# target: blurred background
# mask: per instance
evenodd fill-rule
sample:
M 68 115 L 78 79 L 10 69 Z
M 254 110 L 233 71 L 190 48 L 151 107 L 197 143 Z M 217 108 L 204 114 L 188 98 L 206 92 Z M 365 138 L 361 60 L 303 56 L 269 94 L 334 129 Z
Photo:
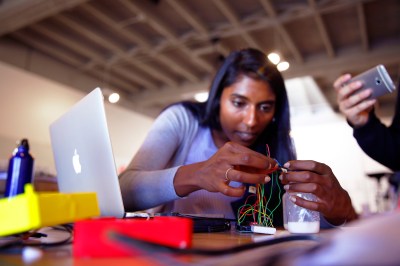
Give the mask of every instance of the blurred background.
M 190 99 L 206 94 L 211 80 L 217 68 L 230 51 L 247 47 L 257 48 L 268 54 L 273 52 L 287 84 L 292 118 L 292 133 L 297 149 L 299 159 L 311 159 L 326 163 L 331 167 L 341 183 L 349 192 L 358 211 L 365 209 L 375 211 L 379 208 L 376 195 L 386 190 L 387 182 L 378 186 L 377 179 L 369 177 L 378 174 L 386 175 L 392 172 L 365 155 L 352 137 L 352 131 L 338 110 L 332 83 L 342 73 L 358 74 L 378 64 L 384 64 L 392 78 L 398 85 L 400 73 L 400 1 L 396 0 L 189 0 L 1 0 L 0 5 L 0 160 L 1 178 L 4 182 L 9 157 L 19 139 L 28 138 L 31 144 L 31 152 L 35 158 L 37 175 L 53 184 L 56 176 L 48 131 L 49 125 L 77 101 L 96 87 L 101 87 L 107 97 L 117 92 L 120 100 L 115 103 L 106 102 L 106 109 L 117 169 L 122 170 L 141 144 L 153 120 L 164 107 L 173 102 Z M 385 123 L 389 124 L 393 115 L 396 96 L 396 92 L 379 98 L 376 110 Z

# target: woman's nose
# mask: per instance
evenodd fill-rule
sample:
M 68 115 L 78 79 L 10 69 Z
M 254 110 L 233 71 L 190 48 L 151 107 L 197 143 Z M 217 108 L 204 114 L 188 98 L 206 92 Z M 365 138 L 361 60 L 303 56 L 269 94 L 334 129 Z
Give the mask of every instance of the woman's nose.
M 249 107 L 245 112 L 243 122 L 245 124 L 249 127 L 256 125 L 257 121 L 257 117 L 256 108 L 252 107 Z

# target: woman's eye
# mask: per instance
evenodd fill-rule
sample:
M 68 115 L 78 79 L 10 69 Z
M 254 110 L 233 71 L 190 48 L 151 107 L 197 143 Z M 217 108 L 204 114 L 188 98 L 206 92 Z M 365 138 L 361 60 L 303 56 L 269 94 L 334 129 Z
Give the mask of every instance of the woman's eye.
M 235 107 L 241 107 L 245 105 L 245 103 L 243 101 L 233 100 L 232 103 Z
M 273 105 L 271 104 L 265 104 L 260 106 L 260 110 L 263 112 L 271 112 L 269 111 L 273 110 Z

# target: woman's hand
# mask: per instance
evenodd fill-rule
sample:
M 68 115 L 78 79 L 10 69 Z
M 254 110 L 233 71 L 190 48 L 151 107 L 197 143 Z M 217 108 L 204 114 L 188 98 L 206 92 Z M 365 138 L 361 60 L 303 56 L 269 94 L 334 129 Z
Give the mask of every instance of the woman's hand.
M 200 189 L 204 189 L 211 192 L 220 192 L 228 196 L 239 197 L 244 194 L 245 186 L 233 187 L 229 185 L 232 180 L 241 183 L 252 183 L 252 184 L 269 182 L 271 178 L 267 175 L 274 169 L 277 169 L 277 164 L 275 160 L 252 150 L 246 147 L 233 142 L 227 142 L 224 146 L 219 149 L 211 158 L 205 161 L 198 163 L 182 166 L 178 170 L 174 179 L 174 184 L 177 195 L 185 196 L 192 192 Z
M 337 93 L 337 102 L 339 106 L 340 111 L 344 114 L 351 125 L 355 127 L 360 127 L 366 124 L 368 120 L 369 114 L 371 110 L 376 101 L 375 99 L 366 100 L 371 95 L 372 91 L 371 89 L 367 89 L 359 93 L 353 94 L 354 92 L 358 90 L 363 86 L 362 82 L 357 81 L 344 85 L 352 77 L 349 73 L 338 78 L 334 83 L 334 87 Z
M 294 160 L 286 163 L 284 166 L 289 171 L 281 174 L 280 178 L 287 193 L 301 192 L 314 194 L 317 198 L 317 202 L 312 202 L 293 195 L 289 199 L 295 202 L 295 204 L 308 209 L 318 211 L 323 214 L 326 219 L 331 223 L 335 225 L 343 224 L 344 222 L 356 219 L 357 215 L 352 205 L 351 200 L 347 192 L 341 186 L 329 166 L 315 161 L 302 160 Z

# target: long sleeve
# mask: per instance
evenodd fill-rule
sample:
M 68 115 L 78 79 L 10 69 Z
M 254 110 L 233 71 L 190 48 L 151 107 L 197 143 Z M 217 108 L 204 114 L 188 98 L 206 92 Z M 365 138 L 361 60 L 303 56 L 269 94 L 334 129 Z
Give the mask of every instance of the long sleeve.
M 360 128 L 354 129 L 353 134 L 361 148 L 363 149 L 365 153 L 378 162 L 395 171 L 400 170 L 400 93 L 398 92 L 395 114 L 393 118 L 392 124 L 388 127 L 381 123 L 374 113 L 371 114 L 366 125 Z
M 125 208 L 128 211 L 136 211 L 151 208 L 170 202 L 179 198 L 175 191 L 173 184 L 174 177 L 178 167 L 183 164 L 189 149 L 192 140 L 198 128 L 197 120 L 182 106 L 172 106 L 163 112 L 155 121 L 146 137 L 144 142 L 125 171 L 121 174 L 119 179 Z

